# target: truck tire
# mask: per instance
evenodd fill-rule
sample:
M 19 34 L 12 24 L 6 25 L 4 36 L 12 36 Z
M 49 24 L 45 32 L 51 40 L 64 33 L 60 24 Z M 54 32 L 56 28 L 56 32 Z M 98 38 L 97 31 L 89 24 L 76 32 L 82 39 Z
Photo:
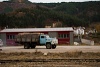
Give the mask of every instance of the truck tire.
M 34 44 L 30 46 L 32 47 L 30 48 L 35 48 L 37 46 Z
M 55 49 L 56 47 L 56 45 L 52 45 L 52 49 Z
M 26 42 L 24 45 L 24 49 L 29 49 L 30 47 Z
M 46 49 L 51 49 L 51 44 L 49 43 L 46 44 Z

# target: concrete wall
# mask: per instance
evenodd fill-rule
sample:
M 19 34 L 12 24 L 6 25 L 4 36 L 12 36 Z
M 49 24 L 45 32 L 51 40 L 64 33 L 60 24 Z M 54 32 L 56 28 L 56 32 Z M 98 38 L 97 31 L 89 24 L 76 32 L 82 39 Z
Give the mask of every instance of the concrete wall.
M 7 45 L 6 44 L 6 33 L 2 33 L 1 35 L 0 33 L 0 39 L 2 39 L 4 45 L 3 46 Z
M 48 35 L 53 38 L 58 36 L 58 33 L 56 32 L 49 32 Z
M 94 41 L 85 39 L 81 39 L 81 41 L 83 44 L 94 45 Z
M 73 45 L 74 44 L 73 35 L 74 35 L 73 32 L 70 32 L 70 45 Z

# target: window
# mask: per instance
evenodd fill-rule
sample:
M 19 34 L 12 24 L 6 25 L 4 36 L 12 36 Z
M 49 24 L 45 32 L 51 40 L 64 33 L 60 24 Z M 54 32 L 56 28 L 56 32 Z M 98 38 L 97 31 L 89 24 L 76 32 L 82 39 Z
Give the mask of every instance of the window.
M 68 39 L 69 38 L 69 34 L 67 34 Z
M 59 36 L 57 37 L 62 38 L 69 38 L 69 34 L 59 34 Z
M 44 38 L 44 36 L 41 36 L 41 38 Z
M 7 39 L 15 39 L 15 35 L 7 35 Z
M 63 38 L 67 38 L 67 34 L 63 34 Z
M 12 35 L 12 39 L 15 39 L 15 35 Z
M 62 38 L 62 34 L 58 34 L 60 35 L 57 37 Z

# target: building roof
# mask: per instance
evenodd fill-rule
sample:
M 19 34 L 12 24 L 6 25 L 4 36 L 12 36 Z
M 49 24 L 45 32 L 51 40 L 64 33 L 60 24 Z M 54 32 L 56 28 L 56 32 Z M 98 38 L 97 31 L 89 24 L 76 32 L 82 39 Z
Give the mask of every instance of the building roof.
M 71 27 L 64 27 L 60 28 L 18 28 L 8 29 L 4 29 L 0 31 L 1 33 L 4 32 L 42 32 L 55 31 L 73 31 L 73 28 Z

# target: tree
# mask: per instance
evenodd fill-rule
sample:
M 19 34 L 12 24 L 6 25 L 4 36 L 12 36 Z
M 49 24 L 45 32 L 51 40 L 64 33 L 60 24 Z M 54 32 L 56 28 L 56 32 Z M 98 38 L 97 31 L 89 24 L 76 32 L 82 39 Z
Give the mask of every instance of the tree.
M 99 23 L 95 25 L 96 30 L 100 33 L 100 23 Z

